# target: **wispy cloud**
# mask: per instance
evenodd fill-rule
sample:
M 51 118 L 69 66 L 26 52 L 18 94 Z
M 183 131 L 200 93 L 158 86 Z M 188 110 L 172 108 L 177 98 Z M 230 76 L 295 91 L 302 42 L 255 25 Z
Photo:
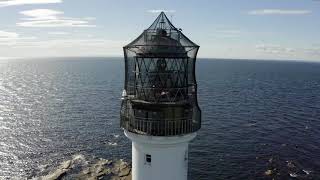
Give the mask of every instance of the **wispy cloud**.
M 288 47 L 283 45 L 267 44 L 260 44 L 255 47 L 257 52 L 264 56 L 276 58 L 289 59 L 306 59 L 306 57 L 310 59 L 319 60 L 320 54 L 320 46 L 313 46 L 307 45 L 306 44 L 304 48 L 298 47 Z
M 314 47 L 310 48 L 306 48 L 302 49 L 304 50 L 304 53 L 314 56 L 320 56 L 320 47 Z
M 230 29 L 232 30 L 218 30 L 215 32 L 226 34 L 239 34 L 242 32 L 239 30 L 234 30 Z
M 93 38 L 85 38 L 83 39 L 58 39 L 42 41 L 38 41 L 28 42 L 22 43 L 16 46 L 41 47 L 70 47 L 70 48 L 78 46 L 81 47 L 100 47 L 101 49 L 105 49 L 102 47 L 107 47 L 111 48 L 111 47 L 115 48 L 119 48 L 121 52 L 121 47 L 128 42 L 125 41 L 117 40 L 95 39 Z
M 260 52 L 272 54 L 282 54 L 286 53 L 285 54 L 297 52 L 296 51 L 294 48 L 279 46 L 281 45 L 267 44 L 258 44 L 260 45 L 256 45 L 256 50 L 258 50 Z
M 8 46 L 12 47 L 18 43 L 23 42 L 31 41 L 36 39 L 36 37 L 21 37 L 18 33 L 14 32 L 12 32 L 4 31 L 0 30 L 0 46 Z
M 72 38 L 58 38 L 60 39 L 42 40 L 40 39 L 36 40 L 24 41 L 20 41 L 14 44 L 14 46 L 6 43 L 0 43 L 0 53 L 2 56 L 6 56 L 10 57 L 14 56 L 17 51 L 21 57 L 40 57 L 73 56 L 116 56 L 121 54 L 122 49 L 123 45 L 127 44 L 127 41 L 119 40 L 111 40 L 100 38 L 82 38 L 78 39 Z
M 215 29 L 211 35 L 211 37 L 217 38 L 221 39 L 220 38 L 226 39 L 224 38 L 236 38 L 240 36 L 241 35 L 241 31 L 236 29 L 217 29 L 216 31 Z
M 47 4 L 58 3 L 62 3 L 62 0 L 0 0 L 0 7 L 11 6 L 25 5 L 34 4 Z
M 18 38 L 19 36 L 20 35 L 14 32 L 0 31 L 0 39 L 7 39 Z
M 20 14 L 30 17 L 28 18 L 22 18 L 25 20 L 43 20 L 54 19 L 58 19 L 58 17 L 56 16 L 64 14 L 63 12 L 49 9 L 36 9 L 32 10 L 24 11 L 20 12 Z
M 95 25 L 90 24 L 89 21 L 90 21 L 87 17 L 85 18 L 77 18 L 63 17 L 64 12 L 48 9 L 32 9 L 34 10 L 23 11 L 19 13 L 23 15 L 28 17 L 26 18 L 22 18 L 23 22 L 21 22 L 17 23 L 17 26 L 28 27 L 95 27 Z
M 87 20 L 89 21 L 92 20 L 96 20 L 96 17 L 86 17 L 82 19 Z
M 303 15 L 312 13 L 312 11 L 308 10 L 301 10 L 297 9 L 293 10 L 279 9 L 261 9 L 259 10 L 253 10 L 248 12 L 248 14 L 253 15 Z
M 168 13 L 174 13 L 177 11 L 175 10 L 171 10 L 157 9 L 149 9 L 151 10 L 147 10 L 147 12 L 152 13 L 159 13 L 163 12 Z
M 27 40 L 34 39 L 36 38 L 34 37 L 20 37 L 20 35 L 19 34 L 15 32 L 11 32 L 5 31 L 0 30 L 0 42 L 9 42 L 20 40 L 24 40 L 29 39 Z
M 55 32 L 48 32 L 48 34 L 53 35 L 66 35 L 71 34 L 69 32 L 57 31 Z

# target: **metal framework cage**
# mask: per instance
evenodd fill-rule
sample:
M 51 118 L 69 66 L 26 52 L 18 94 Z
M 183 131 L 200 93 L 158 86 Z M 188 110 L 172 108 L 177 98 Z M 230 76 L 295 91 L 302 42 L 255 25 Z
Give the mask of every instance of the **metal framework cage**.
M 144 30 L 142 34 L 132 42 L 124 47 L 125 69 L 125 89 L 123 93 L 123 97 L 120 115 L 121 115 L 121 127 L 133 133 L 155 136 L 173 136 L 187 134 L 197 131 L 201 126 L 201 111 L 198 105 L 197 98 L 197 86 L 195 74 L 195 69 L 196 57 L 199 47 L 185 36 L 181 31 L 173 26 L 163 11 L 148 29 Z

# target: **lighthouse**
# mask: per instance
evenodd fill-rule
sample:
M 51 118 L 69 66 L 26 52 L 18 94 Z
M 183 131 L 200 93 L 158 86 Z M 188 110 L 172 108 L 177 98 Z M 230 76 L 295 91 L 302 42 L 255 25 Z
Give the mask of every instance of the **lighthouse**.
M 125 80 L 120 113 L 120 124 L 123 129 L 125 134 L 132 142 L 132 180 L 186 180 L 188 175 L 188 143 L 195 138 L 201 126 L 201 111 L 198 105 L 197 98 L 197 86 L 195 72 L 196 58 L 199 47 L 183 34 L 181 29 L 174 27 L 163 11 L 152 24 L 152 25 L 132 42 L 124 47 L 125 73 Z

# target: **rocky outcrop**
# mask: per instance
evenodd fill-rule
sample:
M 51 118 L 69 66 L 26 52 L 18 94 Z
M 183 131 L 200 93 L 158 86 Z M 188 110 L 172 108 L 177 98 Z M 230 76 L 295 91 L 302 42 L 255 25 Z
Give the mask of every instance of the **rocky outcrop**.
M 79 179 L 84 180 L 108 179 L 113 180 L 131 180 L 131 169 L 130 165 L 122 160 L 115 161 L 115 162 L 103 159 L 101 159 L 98 161 L 90 167 L 87 168 L 80 173 L 78 177 Z
M 278 156 L 274 156 L 270 157 L 258 157 L 255 159 L 260 159 L 264 161 L 266 161 L 267 168 L 264 172 L 264 176 L 267 176 L 271 179 L 294 179 L 292 178 L 301 179 L 319 179 L 319 177 L 310 170 L 309 169 L 305 169 L 302 165 L 298 163 L 298 161 L 289 160 L 285 161 L 283 159 Z
M 41 180 L 52 180 L 69 179 L 92 180 L 101 180 L 99 179 L 108 180 L 131 180 L 131 165 L 121 159 L 114 161 L 100 158 L 90 162 L 86 162 L 84 167 L 83 163 L 80 163 L 82 159 L 76 156 L 73 159 L 65 161 L 62 163 L 52 171 L 46 175 L 34 178 L 32 179 Z M 76 174 L 72 170 L 77 169 Z
M 62 163 L 61 164 L 56 170 L 49 174 L 45 176 L 43 176 L 37 179 L 46 180 L 56 180 L 60 179 L 69 171 L 71 166 L 72 160 L 67 160 L 69 161 L 66 161 Z

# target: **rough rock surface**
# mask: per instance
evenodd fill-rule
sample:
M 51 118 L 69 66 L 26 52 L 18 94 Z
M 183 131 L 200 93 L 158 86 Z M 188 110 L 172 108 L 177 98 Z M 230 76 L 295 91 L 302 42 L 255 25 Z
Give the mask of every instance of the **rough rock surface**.
M 82 171 L 78 176 L 79 179 L 84 180 L 86 179 L 91 180 L 101 179 L 120 180 L 131 180 L 131 169 L 130 165 L 122 160 L 123 159 L 114 162 L 109 160 L 101 159 L 98 161 L 90 167 Z
M 66 161 L 62 163 L 61 164 L 55 171 L 45 176 L 40 177 L 39 179 L 46 180 L 52 180 L 61 179 L 67 172 L 68 170 L 69 172 L 70 168 L 72 162 L 73 161 L 69 160 L 67 161 Z
M 128 163 L 123 161 L 122 159 L 114 161 L 100 158 L 95 160 L 92 162 L 86 162 L 85 166 L 79 162 L 79 158 L 73 158 L 73 159 L 65 161 L 62 163 L 51 172 L 44 176 L 32 178 L 38 180 L 53 180 L 68 179 L 91 180 L 131 180 L 131 165 Z M 74 174 L 73 169 L 77 169 L 78 174 Z

